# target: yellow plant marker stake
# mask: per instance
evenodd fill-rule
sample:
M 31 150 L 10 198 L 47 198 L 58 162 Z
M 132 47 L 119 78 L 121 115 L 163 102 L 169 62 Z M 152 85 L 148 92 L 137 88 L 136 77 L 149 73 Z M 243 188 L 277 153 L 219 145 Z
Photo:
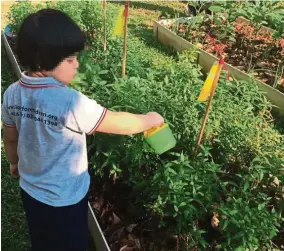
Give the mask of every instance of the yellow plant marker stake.
M 116 21 L 115 27 L 113 33 L 113 37 L 117 36 L 121 36 L 123 35 L 124 25 L 124 9 L 123 7 L 119 9 L 119 13 Z
M 217 72 L 218 66 L 218 62 L 214 62 L 206 79 L 206 81 L 205 81 L 199 96 L 197 100 L 203 102 L 207 100 L 210 95 L 212 88 L 215 76 Z
M 125 0 L 125 7 L 123 15 L 124 15 L 124 36 L 123 51 L 122 68 L 122 77 L 125 77 L 126 71 L 126 64 L 127 48 L 127 29 L 128 23 L 129 7 L 129 0 Z
M 107 47 L 107 37 L 106 22 L 106 0 L 102 0 L 103 9 L 104 25 L 104 51 L 106 51 Z
M 211 90 L 210 91 L 210 96 L 209 100 L 207 104 L 205 115 L 203 119 L 202 125 L 200 131 L 200 133 L 195 146 L 194 154 L 194 158 L 196 158 L 199 147 L 203 136 L 205 127 L 208 117 L 210 109 L 217 86 L 219 78 L 220 78 L 221 71 L 224 65 L 224 60 L 221 56 L 221 58 L 217 64 L 217 69 L 215 75 L 214 73 L 214 78 Z

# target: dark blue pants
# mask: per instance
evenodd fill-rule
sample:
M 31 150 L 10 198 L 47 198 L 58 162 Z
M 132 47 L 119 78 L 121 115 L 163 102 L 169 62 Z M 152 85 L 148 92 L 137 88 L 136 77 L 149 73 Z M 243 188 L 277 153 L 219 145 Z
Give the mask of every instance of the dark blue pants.
M 34 199 L 21 188 L 21 196 L 28 223 L 30 236 L 32 247 L 32 251 L 85 251 L 88 247 L 88 204 L 87 195 L 78 203 L 70 206 L 58 207 L 49 206 Z

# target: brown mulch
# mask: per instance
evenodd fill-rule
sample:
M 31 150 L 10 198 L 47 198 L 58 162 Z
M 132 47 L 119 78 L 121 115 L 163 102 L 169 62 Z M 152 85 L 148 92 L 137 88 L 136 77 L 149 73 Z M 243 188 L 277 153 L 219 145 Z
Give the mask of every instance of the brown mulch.
M 189 33 L 187 30 L 187 24 L 179 24 L 178 30 L 178 34 L 189 41 L 192 42 L 198 41 L 198 47 L 217 56 L 218 55 L 214 46 L 207 38 L 208 34 L 215 39 L 217 44 L 222 48 L 225 62 L 234 66 L 243 71 L 252 73 L 259 80 L 273 87 L 275 83 L 275 77 L 277 69 L 279 78 L 277 89 L 284 93 L 284 79 L 283 75 L 284 65 L 284 38 L 274 38 L 270 32 L 262 30 L 258 31 L 253 27 L 244 21 L 238 20 L 235 25 L 235 42 L 227 42 L 226 39 L 222 39 L 218 40 L 218 36 L 216 31 L 218 31 L 218 26 L 213 24 L 207 23 L 203 26 L 203 30 L 199 31 L 194 30 Z M 171 24 L 168 28 L 172 29 Z

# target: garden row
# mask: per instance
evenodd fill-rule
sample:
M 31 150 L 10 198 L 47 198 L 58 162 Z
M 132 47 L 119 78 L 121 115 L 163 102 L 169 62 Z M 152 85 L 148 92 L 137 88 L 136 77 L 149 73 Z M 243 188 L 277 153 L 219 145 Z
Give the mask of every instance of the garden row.
M 174 47 L 179 51 L 190 48 L 194 44 L 199 48 L 202 59 L 198 61 L 206 72 L 213 60 L 217 60 L 215 56 L 219 57 L 220 51 L 228 64 L 233 77 L 248 81 L 255 79 L 260 89 L 267 93 L 266 95 L 273 104 L 280 107 L 280 111 L 284 112 L 284 80 L 283 76 L 284 64 L 284 21 L 283 2 L 277 1 L 256 1 L 256 3 L 245 1 L 233 2 L 235 1 L 216 1 L 208 8 L 213 12 L 210 16 L 203 11 L 198 12 L 198 8 L 195 17 L 187 17 L 176 19 L 170 19 L 159 21 L 154 24 L 154 28 L 157 38 L 163 43 Z M 263 26 L 264 24 L 274 28 L 275 30 Z M 239 18 L 240 14 L 249 19 Z M 161 26 L 167 27 L 164 31 Z M 178 35 L 171 34 L 171 31 Z
M 226 74 L 222 74 L 213 102 L 202 146 L 197 158 L 193 161 L 193 151 L 205 110 L 206 104 L 197 101 L 204 79 L 200 67 L 196 66 L 197 49 L 178 54 L 166 50 L 148 39 L 147 27 L 140 30 L 143 37 L 135 37 L 140 24 L 136 22 L 147 9 L 162 7 L 167 4 L 132 3 L 139 8 L 129 10 L 135 12 L 135 16 L 130 16 L 126 77 L 121 79 L 122 40 L 110 38 L 119 4 L 107 4 L 108 50 L 103 52 L 103 18 L 100 3 L 92 1 L 83 2 L 59 2 L 55 4 L 47 3 L 66 12 L 82 27 L 88 38 L 88 49 L 79 55 L 80 65 L 80 75 L 71 85 L 110 109 L 142 113 L 156 111 L 163 115 L 171 127 L 178 142 L 174 149 L 160 156 L 155 155 L 143 139 L 143 135 L 127 136 L 120 136 L 97 133 L 92 137 L 88 137 L 88 152 L 92 182 L 89 194 L 89 198 L 112 250 L 219 250 L 269 249 L 280 243 L 283 205 L 284 159 L 284 136 L 276 130 L 271 112 L 272 106 L 254 83 L 234 80 L 226 81 Z M 11 10 L 10 21 L 16 32 L 24 17 L 35 9 L 26 2 L 16 3 Z

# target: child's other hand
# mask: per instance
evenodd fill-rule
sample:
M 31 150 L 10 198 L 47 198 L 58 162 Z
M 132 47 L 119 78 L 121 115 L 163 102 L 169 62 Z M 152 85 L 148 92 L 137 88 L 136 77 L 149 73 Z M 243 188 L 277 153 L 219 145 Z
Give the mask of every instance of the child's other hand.
M 19 178 L 18 165 L 16 164 L 10 164 L 10 173 L 13 178 Z
M 163 125 L 164 123 L 164 119 L 161 115 L 156 112 L 149 112 L 148 114 L 147 112 L 147 117 L 148 115 L 150 119 L 152 124 L 153 124 L 152 127 L 158 127 Z

